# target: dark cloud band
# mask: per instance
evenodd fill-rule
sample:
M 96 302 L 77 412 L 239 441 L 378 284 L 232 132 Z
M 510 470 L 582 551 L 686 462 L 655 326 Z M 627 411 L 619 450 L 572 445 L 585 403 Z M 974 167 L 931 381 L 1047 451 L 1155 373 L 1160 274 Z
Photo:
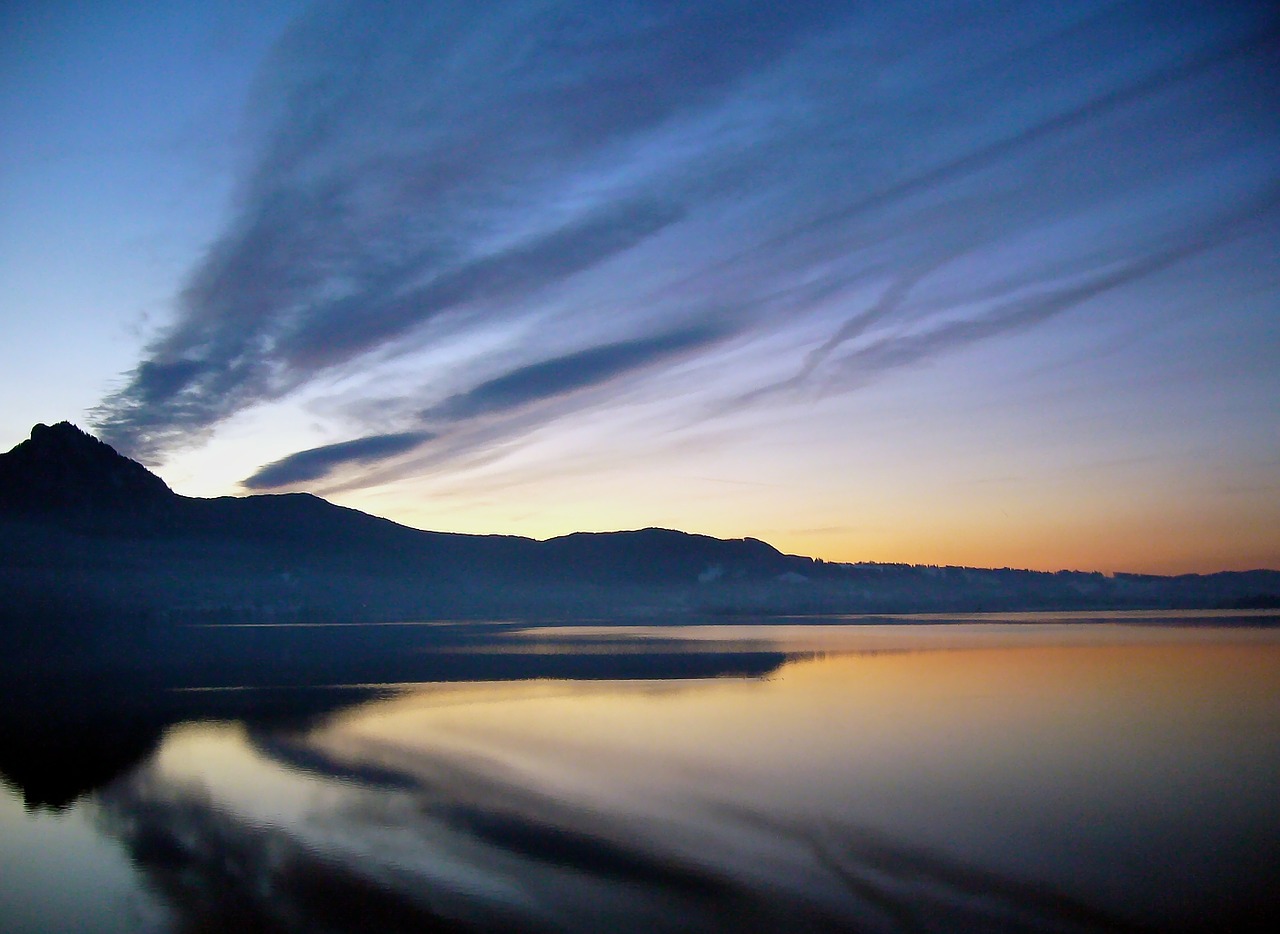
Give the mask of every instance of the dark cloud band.
M 515 410 L 536 402 L 558 397 L 590 387 L 600 385 L 678 354 L 704 347 L 724 337 L 724 329 L 702 328 L 600 346 L 521 367 L 450 398 L 422 413 L 422 418 L 428 423 L 456 421 Z
M 1141 2 L 994 9 L 903 0 L 882 4 L 716 0 L 695 4 L 518 1 L 506 4 L 329 4 L 300 21 L 266 63 L 252 103 L 253 149 L 231 220 L 187 278 L 172 320 L 94 417 L 102 438 L 146 462 L 199 441 L 231 415 L 315 386 L 322 377 L 374 374 L 383 362 L 428 350 L 432 368 L 380 384 L 366 439 L 293 454 L 245 481 L 253 489 L 323 480 L 339 467 L 375 466 L 445 433 L 440 452 L 507 439 L 587 397 L 604 404 L 623 376 L 656 380 L 687 355 L 718 353 L 726 334 L 757 349 L 782 335 L 796 363 L 789 380 L 728 366 L 700 412 L 776 401 L 780 390 L 815 383 L 847 391 L 884 372 L 1040 322 L 1118 286 L 1168 270 L 1221 241 L 1213 219 L 1232 206 L 1275 212 L 1266 195 L 1280 151 L 1275 89 L 1280 18 L 1264 4 L 1190 3 L 1178 14 Z M 953 275 L 957 263 L 985 269 L 980 282 Z
M 321 480 L 341 467 L 352 464 L 368 464 L 401 455 L 428 441 L 433 436 L 428 432 L 419 431 L 370 436 L 300 451 L 265 466 L 241 483 L 245 488 L 256 490 L 274 489 Z

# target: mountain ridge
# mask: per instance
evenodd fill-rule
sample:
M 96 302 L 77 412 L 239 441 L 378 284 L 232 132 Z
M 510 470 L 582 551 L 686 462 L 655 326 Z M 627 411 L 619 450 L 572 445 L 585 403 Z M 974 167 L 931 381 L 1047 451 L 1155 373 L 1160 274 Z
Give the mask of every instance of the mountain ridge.
M 304 522 L 318 510 L 332 516 L 342 514 L 370 526 L 390 526 L 420 535 L 445 536 L 458 540 L 496 540 L 567 543 L 599 536 L 650 536 L 655 533 L 704 541 L 757 543 L 778 556 L 783 553 L 756 538 L 720 539 L 707 535 L 657 527 L 605 532 L 577 531 L 540 540 L 518 534 L 443 532 L 419 529 L 394 520 L 336 504 L 308 492 L 253 493 L 242 496 L 190 497 L 174 492 L 159 476 L 67 420 L 52 425 L 36 424 L 29 439 L 0 455 L 0 510 L 74 522 L 85 511 L 95 515 L 114 512 L 121 520 L 141 514 L 156 514 L 156 505 L 214 512 L 219 504 L 236 504 L 246 517 L 262 519 L 261 511 L 279 509 L 282 517 Z M 194 511 L 187 518 L 200 516 Z
M 37 424 L 31 429 L 30 437 L 0 457 L 0 508 L 37 513 L 61 508 L 128 509 L 151 506 L 177 496 L 164 481 L 137 462 L 121 455 L 110 446 L 64 420 L 54 425 Z
M 195 498 L 176 494 L 158 477 L 68 422 L 33 427 L 31 438 L 0 457 L 0 644 L 46 647 L 86 639 L 102 646 L 101 633 L 142 632 L 191 623 L 368 622 L 455 618 L 682 618 L 711 614 L 830 614 L 1252 607 L 1280 605 L 1280 572 L 1265 570 L 1170 577 L 1071 571 L 1048 572 L 887 564 L 843 564 L 787 554 L 756 538 L 728 539 L 655 528 L 610 532 L 578 532 L 543 540 L 511 535 L 479 535 L 419 530 L 301 493 Z

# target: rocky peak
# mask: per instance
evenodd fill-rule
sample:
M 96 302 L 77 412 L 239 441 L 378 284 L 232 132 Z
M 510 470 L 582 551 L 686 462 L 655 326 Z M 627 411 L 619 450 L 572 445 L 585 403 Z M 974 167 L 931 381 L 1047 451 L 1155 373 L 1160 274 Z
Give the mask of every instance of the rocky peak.
M 66 421 L 51 426 L 39 424 L 33 427 L 30 438 L 0 457 L 0 506 L 8 510 L 38 512 L 68 508 L 125 510 L 146 509 L 175 496 L 164 482 L 137 462 L 119 454 L 113 448 Z

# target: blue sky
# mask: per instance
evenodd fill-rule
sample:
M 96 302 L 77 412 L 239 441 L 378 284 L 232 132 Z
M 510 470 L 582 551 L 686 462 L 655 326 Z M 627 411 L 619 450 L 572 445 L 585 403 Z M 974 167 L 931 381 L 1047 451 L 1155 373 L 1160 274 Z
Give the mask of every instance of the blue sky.
M 836 559 L 1172 571 L 1280 565 L 1280 171 L 1280 20 L 1269 3 L 707 3 L 296 4 L 8 4 L 0 15 L 0 262 L 5 282 L 2 434 L 16 444 L 35 422 L 71 418 L 153 467 L 178 491 L 198 496 L 300 488 L 419 527 L 531 534 L 661 525 L 725 536 L 755 535 L 788 550 Z

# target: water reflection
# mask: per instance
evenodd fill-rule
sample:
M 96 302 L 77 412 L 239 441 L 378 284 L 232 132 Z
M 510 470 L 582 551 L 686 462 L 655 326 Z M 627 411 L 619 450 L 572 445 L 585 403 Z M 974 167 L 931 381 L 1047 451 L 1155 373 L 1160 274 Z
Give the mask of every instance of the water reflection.
M 766 662 L 746 677 L 550 679 L 395 685 L 315 692 L 263 717 L 266 692 L 179 692 L 186 702 L 255 695 L 254 712 L 197 722 L 170 711 L 155 749 L 95 795 L 99 827 L 122 845 L 181 930 L 780 930 L 929 931 L 1271 930 L 1280 916 L 1274 888 L 1280 845 L 1280 635 L 1273 629 L 1008 628 L 793 628 L 727 633 L 727 669 L 740 674 L 744 657 Z M 546 643 L 545 658 L 563 658 L 569 642 L 593 638 L 582 630 L 511 636 Z M 662 630 L 638 638 L 698 641 L 699 665 L 714 659 L 712 632 Z M 781 664 L 770 652 L 804 649 Z
M 534 643 L 508 637 L 518 628 L 507 624 L 426 624 L 387 626 L 251 626 L 197 627 L 182 640 L 198 644 L 191 650 L 198 661 L 181 667 L 101 669 L 47 667 L 0 669 L 0 781 L 19 790 L 28 806 L 62 808 L 124 773 L 152 753 L 167 727 L 187 721 L 236 720 L 264 725 L 299 726 L 369 699 L 395 692 L 395 684 L 531 679 L 686 679 L 759 676 L 777 668 L 787 657 L 783 651 L 762 644 L 710 646 L 694 652 L 679 644 L 636 639 L 610 650 L 577 651 L 572 638 L 552 633 Z

